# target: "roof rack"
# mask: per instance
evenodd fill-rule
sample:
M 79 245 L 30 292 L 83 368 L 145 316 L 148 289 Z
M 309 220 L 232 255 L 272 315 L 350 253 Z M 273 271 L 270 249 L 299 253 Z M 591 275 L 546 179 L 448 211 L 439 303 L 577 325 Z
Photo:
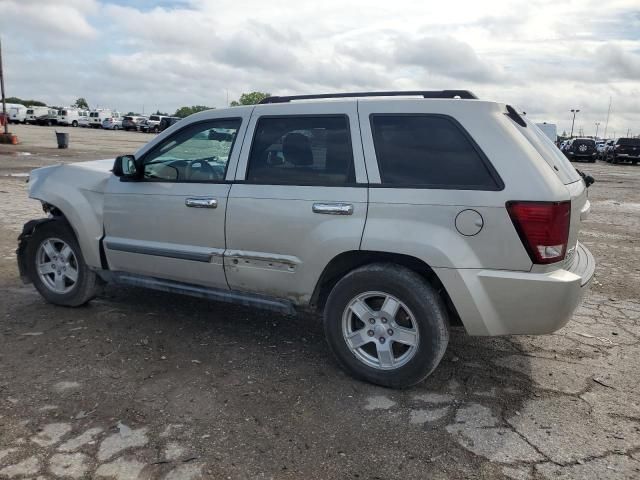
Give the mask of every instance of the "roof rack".
M 286 103 L 294 100 L 303 100 L 320 99 L 343 98 L 366 97 L 385 97 L 408 96 L 420 96 L 424 98 L 443 98 L 478 99 L 473 93 L 467 90 L 443 90 L 439 91 L 390 91 L 368 92 L 338 93 L 304 95 L 282 96 L 273 96 L 267 97 L 259 102 L 260 104 Z

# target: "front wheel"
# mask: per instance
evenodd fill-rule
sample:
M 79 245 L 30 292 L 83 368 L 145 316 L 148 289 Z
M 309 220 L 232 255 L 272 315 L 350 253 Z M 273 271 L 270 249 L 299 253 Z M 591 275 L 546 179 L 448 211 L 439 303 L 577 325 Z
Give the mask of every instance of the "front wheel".
M 74 120 L 72 123 L 72 127 L 78 127 L 78 122 Z
M 336 284 L 328 298 L 324 312 L 324 329 L 330 347 L 341 366 L 354 377 L 376 384 L 393 388 L 403 388 L 411 386 L 423 380 L 437 367 L 445 352 L 448 342 L 448 314 L 442 299 L 433 287 L 415 272 L 396 264 L 372 264 L 357 269 L 349 273 Z
M 25 253 L 28 273 L 29 277 L 40 294 L 49 302 L 57 305 L 70 306 L 81 306 L 95 296 L 97 289 L 97 276 L 86 264 L 79 246 L 73 232 L 66 222 L 59 220 L 55 220 L 39 225 L 30 239 Z

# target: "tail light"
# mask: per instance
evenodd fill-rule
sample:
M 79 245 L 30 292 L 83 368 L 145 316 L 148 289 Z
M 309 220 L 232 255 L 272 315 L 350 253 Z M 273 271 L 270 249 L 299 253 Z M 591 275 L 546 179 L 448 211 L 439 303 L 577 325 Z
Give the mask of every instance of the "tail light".
M 505 205 L 516 230 L 533 263 L 538 264 L 550 264 L 564 259 L 566 253 L 570 226 L 571 201 L 553 202 L 510 201 Z

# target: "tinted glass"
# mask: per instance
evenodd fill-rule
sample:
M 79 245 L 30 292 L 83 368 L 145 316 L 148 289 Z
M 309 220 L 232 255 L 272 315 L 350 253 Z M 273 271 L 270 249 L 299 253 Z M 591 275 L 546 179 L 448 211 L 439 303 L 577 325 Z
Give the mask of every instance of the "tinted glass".
M 376 152 L 382 183 L 390 185 L 440 188 L 487 189 L 496 190 L 498 186 L 481 156 L 469 139 L 458 125 L 446 117 L 425 115 L 373 115 L 371 121 Z
M 619 138 L 617 141 L 618 146 L 619 145 L 634 146 L 640 146 L 640 139 L 628 138 Z
M 224 181 L 228 162 L 241 121 L 236 119 L 196 123 L 175 133 L 144 158 L 144 179 L 151 181 L 194 182 L 209 182 Z
M 355 175 L 353 167 L 353 157 L 347 117 L 343 116 L 331 116 L 309 117 L 293 117 L 263 118 L 258 122 L 249 160 L 247 181 L 266 184 L 311 185 L 337 186 L 355 183 Z

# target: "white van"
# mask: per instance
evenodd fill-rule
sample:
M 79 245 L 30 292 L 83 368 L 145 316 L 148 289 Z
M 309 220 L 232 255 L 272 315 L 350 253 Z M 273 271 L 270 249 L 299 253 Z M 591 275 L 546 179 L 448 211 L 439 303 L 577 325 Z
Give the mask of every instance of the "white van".
M 21 104 L 7 104 L 6 108 L 9 118 L 9 123 L 25 123 L 26 117 L 27 107 Z
M 60 109 L 57 114 L 57 124 L 75 127 L 79 126 L 81 117 L 81 113 L 86 112 L 86 111 L 75 108 L 66 108 L 64 109 Z
M 78 111 L 78 113 L 79 117 L 78 122 L 78 126 L 83 127 L 89 127 L 90 123 L 89 113 L 91 113 L 87 110 L 82 110 Z
M 90 112 L 89 117 L 89 126 L 93 128 L 101 128 L 103 121 L 109 118 L 113 118 L 120 119 L 120 113 L 116 111 L 112 111 L 111 109 L 98 109 Z
M 26 114 L 25 122 L 30 124 L 34 124 L 38 123 L 38 118 L 47 115 L 49 108 L 45 106 L 32 106 L 27 109 Z

